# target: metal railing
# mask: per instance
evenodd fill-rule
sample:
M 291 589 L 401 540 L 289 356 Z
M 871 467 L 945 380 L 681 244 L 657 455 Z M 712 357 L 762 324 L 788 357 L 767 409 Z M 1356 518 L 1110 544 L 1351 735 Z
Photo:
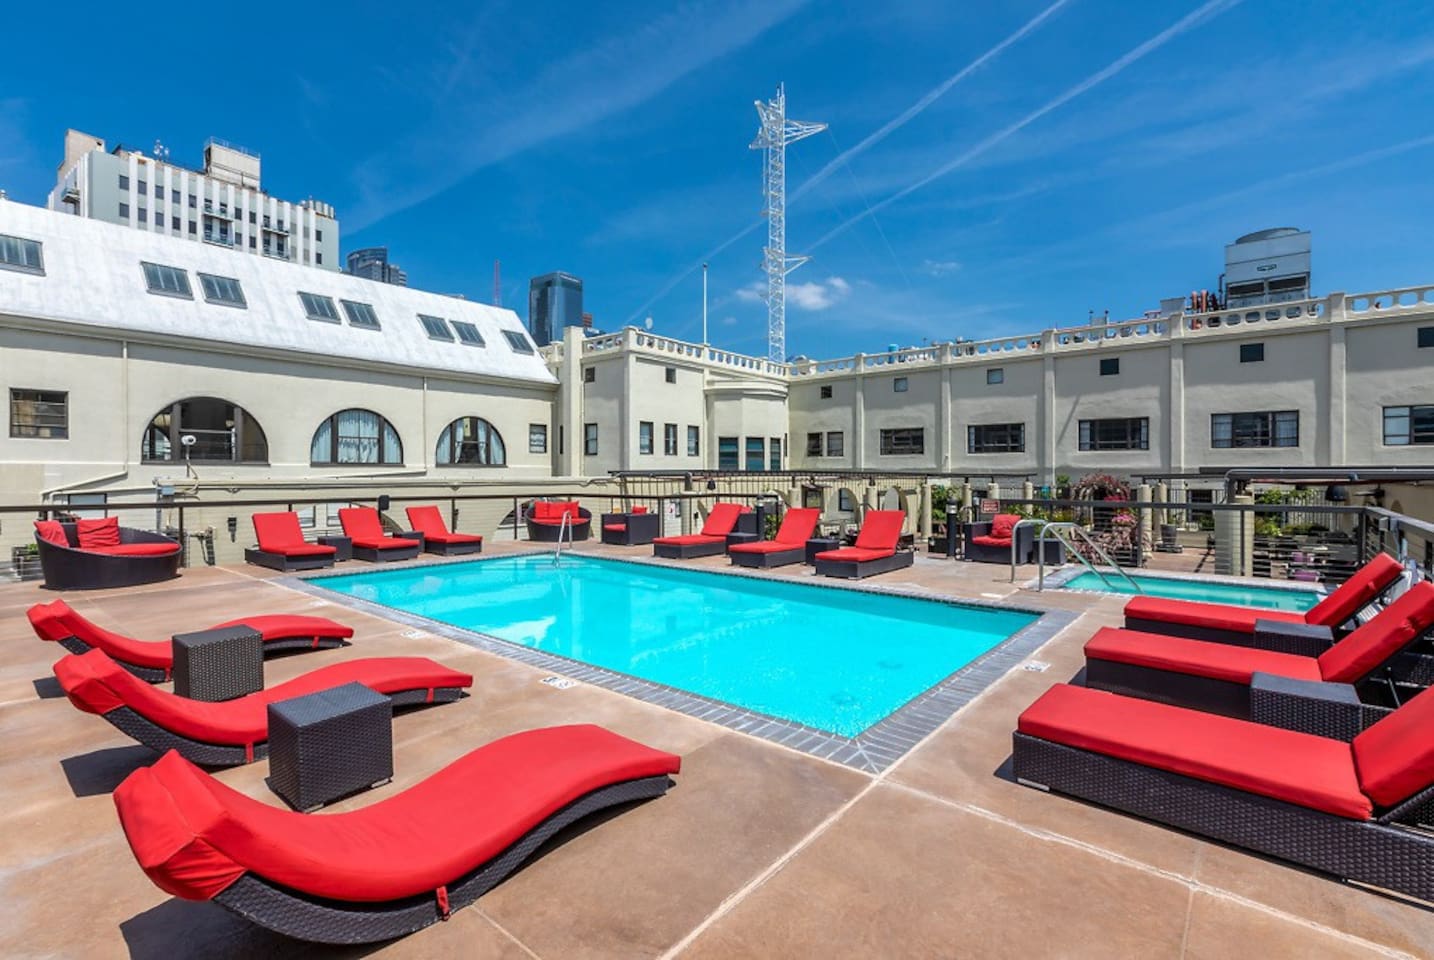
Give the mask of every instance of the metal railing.
M 1084 529 L 1074 522 L 1050 522 L 1042 526 L 1037 543 L 1037 556 L 1038 568 L 1037 591 L 1043 590 L 1045 573 L 1045 547 L 1048 535 L 1052 536 L 1091 573 L 1098 577 L 1108 589 L 1112 587 L 1111 581 L 1102 570 L 1088 560 L 1065 535 L 1066 530 L 1080 540 L 1128 583 L 1136 594 L 1144 593 L 1139 585 L 1107 552 L 1099 543 L 1092 539 Z

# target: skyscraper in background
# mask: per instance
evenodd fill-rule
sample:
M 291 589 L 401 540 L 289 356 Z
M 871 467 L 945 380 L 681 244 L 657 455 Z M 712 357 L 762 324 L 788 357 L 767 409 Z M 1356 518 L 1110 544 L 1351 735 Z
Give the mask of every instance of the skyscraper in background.
M 569 326 L 592 326 L 590 317 L 585 324 L 582 303 L 582 282 L 580 278 L 561 272 L 555 272 L 533 278 L 530 282 L 529 303 L 529 331 L 539 347 L 561 338 L 563 328 Z
M 382 282 L 403 286 L 407 286 L 407 276 L 404 270 L 388 261 L 388 251 L 386 247 L 373 247 L 352 251 L 347 256 L 347 273 Z

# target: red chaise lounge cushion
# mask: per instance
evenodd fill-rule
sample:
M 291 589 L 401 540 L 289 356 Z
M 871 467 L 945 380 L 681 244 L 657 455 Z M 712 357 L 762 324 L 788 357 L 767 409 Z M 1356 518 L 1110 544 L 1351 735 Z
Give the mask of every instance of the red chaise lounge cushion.
M 972 543 L 983 546 L 992 547 L 1000 547 L 1009 548 L 1012 544 L 1014 538 L 1008 537 L 998 537 L 991 535 L 973 535 L 971 539 Z
M 69 546 L 68 538 L 62 525 L 59 521 L 49 520 L 36 520 L 34 524 L 38 536 L 45 541 L 63 546 Z
M 356 547 L 381 550 L 386 549 L 398 549 L 420 546 L 419 541 L 392 537 L 385 535 L 377 510 L 373 508 L 359 507 L 357 508 L 341 508 L 338 512 L 340 523 L 345 533 Z
M 423 533 L 427 541 L 447 544 L 482 543 L 482 536 L 450 532 L 447 527 L 438 508 L 432 505 L 426 506 L 411 506 L 405 509 L 409 521 L 415 531 Z
M 1084 646 L 1087 659 L 1101 660 L 1204 677 L 1239 684 L 1249 684 L 1253 673 L 1262 672 L 1300 680 L 1323 681 L 1316 658 L 1222 643 L 1202 641 L 1118 628 L 1104 627 L 1097 631 Z
M 336 553 L 336 547 L 306 542 L 296 513 L 290 512 L 262 513 L 251 515 L 259 549 L 267 553 L 274 553 L 289 557 L 332 555 Z
M 725 542 L 726 536 L 733 531 L 741 515 L 750 511 L 739 504 L 727 503 L 717 503 L 713 507 L 699 533 L 679 536 L 654 538 L 654 543 L 668 545 L 692 545 Z
M 894 556 L 906 517 L 903 510 L 879 510 L 868 512 L 864 519 L 854 546 L 818 553 L 814 559 L 826 561 L 849 561 L 862 562 Z
M 113 793 L 121 823 L 136 859 L 153 882 L 168 893 L 188 900 L 212 899 L 246 872 L 309 896 L 352 902 L 376 902 L 432 893 L 486 863 L 564 806 L 597 789 L 624 781 L 678 773 L 682 760 L 595 726 L 581 725 L 532 730 L 500 739 L 471 752 L 406 791 L 354 811 L 317 816 L 293 812 L 256 801 L 219 782 L 173 752 L 130 775 Z

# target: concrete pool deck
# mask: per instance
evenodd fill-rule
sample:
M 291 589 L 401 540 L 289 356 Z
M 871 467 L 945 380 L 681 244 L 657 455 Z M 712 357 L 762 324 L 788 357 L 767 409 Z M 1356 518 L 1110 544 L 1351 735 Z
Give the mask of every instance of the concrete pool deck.
M 213 905 L 178 901 L 152 885 L 136 865 L 119 828 L 109 793 L 124 776 L 155 757 L 97 717 L 79 713 L 60 696 L 49 669 L 62 651 L 36 640 L 23 615 L 28 605 L 57 597 L 31 583 L 0 586 L 0 790 L 0 893 L 7 909 L 0 925 L 0 953 L 7 957 L 451 956 L 520 958 L 952 956 L 1175 957 L 1416 957 L 1434 954 L 1434 911 L 1095 807 L 1017 785 L 1003 771 L 1017 714 L 1052 683 L 1073 677 L 1082 665 L 1081 644 L 1098 626 L 1119 623 L 1123 598 L 1022 590 L 1003 567 L 921 557 L 913 567 L 876 578 L 884 587 L 1069 612 L 1075 619 L 878 773 L 864 772 L 589 683 L 561 689 L 540 682 L 554 671 L 490 653 L 372 613 L 318 600 L 259 568 L 194 568 L 170 583 L 65 596 L 99 623 L 151 638 L 250 612 L 317 613 L 349 622 L 358 632 L 351 647 L 272 659 L 264 667 L 269 684 L 348 658 L 405 654 L 429 656 L 475 675 L 474 696 L 462 702 L 404 714 L 394 720 L 396 782 L 335 805 L 348 810 L 381 800 L 493 738 L 537 726 L 590 721 L 683 756 L 683 771 L 669 795 L 563 833 L 541 855 L 471 907 L 404 940 L 361 948 L 323 949 L 270 934 Z M 278 807 L 261 763 L 216 773 L 228 785 Z M 594 554 L 640 558 L 651 550 L 579 545 Z M 493 553 L 532 549 L 530 544 L 494 543 Z M 688 562 L 688 566 L 721 569 L 725 558 Z

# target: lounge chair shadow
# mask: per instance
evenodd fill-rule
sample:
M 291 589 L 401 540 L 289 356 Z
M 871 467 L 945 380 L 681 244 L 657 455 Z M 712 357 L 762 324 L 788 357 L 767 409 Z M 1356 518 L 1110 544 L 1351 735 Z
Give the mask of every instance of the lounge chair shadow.
M 264 660 L 268 662 L 284 660 L 296 656 L 304 656 L 316 652 L 314 648 L 307 646 L 282 649 L 264 650 Z M 341 640 L 334 644 L 326 644 L 316 649 L 321 650 L 337 650 L 352 646 L 352 640 Z
M 52 675 L 33 680 L 33 685 L 36 695 L 40 699 L 51 699 L 63 697 L 64 692 L 57 678 Z
M 120 928 L 131 957 L 137 960 L 169 960 L 194 953 L 197 946 L 207 960 L 262 957 L 266 960 L 287 960 L 291 958 L 355 958 L 367 956 L 391 941 L 363 945 L 331 946 L 295 940 L 251 923 L 215 904 L 172 898 L 121 923 Z
M 125 778 L 135 770 L 153 763 L 158 755 L 153 749 L 139 745 L 106 748 L 62 759 L 60 763 L 74 795 L 78 798 L 112 793 Z

